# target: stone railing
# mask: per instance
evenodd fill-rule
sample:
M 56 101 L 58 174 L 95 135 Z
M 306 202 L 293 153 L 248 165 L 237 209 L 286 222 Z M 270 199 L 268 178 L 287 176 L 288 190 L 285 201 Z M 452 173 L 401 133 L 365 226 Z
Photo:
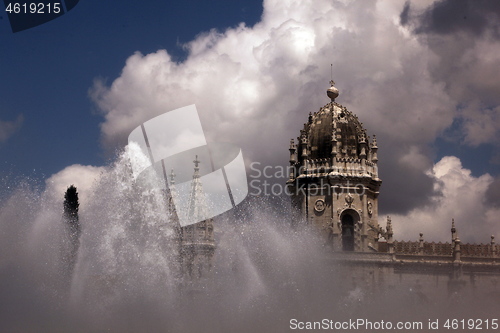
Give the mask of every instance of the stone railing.
M 424 245 L 424 254 L 427 255 L 450 255 L 450 257 L 453 253 L 452 244 L 448 243 L 449 242 L 443 243 L 439 242 L 437 243 L 433 242 L 429 243 L 425 242 Z
M 419 254 L 419 243 L 418 241 L 414 242 L 408 241 L 409 242 L 403 241 L 395 241 L 394 244 L 394 252 L 397 254 Z
M 313 175 L 318 175 L 324 173 L 328 173 L 332 170 L 329 161 L 329 159 L 325 158 L 321 159 L 310 159 L 308 160 L 308 164 L 307 173 Z
M 376 164 L 367 160 L 366 159 L 363 166 L 361 159 L 349 158 L 336 158 L 336 162 L 334 166 L 331 166 L 330 159 L 325 158 L 321 159 L 311 159 L 307 160 L 307 168 L 301 171 L 310 175 L 319 175 L 334 172 L 334 173 L 346 176 L 358 176 L 356 177 L 364 176 L 377 177 L 378 173 Z
M 424 255 L 433 256 L 453 256 L 453 245 L 447 242 L 443 243 L 411 241 L 394 241 L 394 252 L 397 254 Z M 477 257 L 492 258 L 496 257 L 496 245 L 484 244 L 460 244 L 461 257 Z
M 495 252 L 496 245 L 484 244 L 462 244 L 460 248 L 461 248 L 461 255 L 464 257 L 494 257 L 496 253 Z

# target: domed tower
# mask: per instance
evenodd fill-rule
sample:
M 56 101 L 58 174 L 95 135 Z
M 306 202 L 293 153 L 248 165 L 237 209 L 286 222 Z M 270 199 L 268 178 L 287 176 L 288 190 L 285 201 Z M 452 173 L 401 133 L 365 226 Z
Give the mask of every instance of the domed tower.
M 377 145 L 375 136 L 371 139 L 356 115 L 334 101 L 340 95 L 332 80 L 331 86 L 326 92 L 331 101 L 309 117 L 296 142 L 292 139 L 290 145 L 290 163 L 291 169 L 287 186 L 292 198 L 292 204 L 299 213 L 299 218 L 315 226 L 325 234 L 325 239 L 338 251 L 372 252 L 378 250 L 378 197 L 381 181 L 378 176 L 377 161 Z

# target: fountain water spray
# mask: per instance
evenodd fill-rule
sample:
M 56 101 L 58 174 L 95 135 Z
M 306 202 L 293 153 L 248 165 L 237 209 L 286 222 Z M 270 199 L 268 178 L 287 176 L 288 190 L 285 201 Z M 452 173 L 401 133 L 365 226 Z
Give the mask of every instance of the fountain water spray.
M 30 332 L 50 331 L 103 332 L 169 331 L 174 332 L 277 332 L 290 330 L 290 320 L 307 321 L 320 321 L 324 318 L 341 321 L 360 318 L 367 320 L 409 320 L 426 322 L 433 318 L 494 318 L 498 308 L 498 291 L 493 287 L 489 298 L 481 294 L 470 294 L 438 299 L 431 297 L 443 291 L 426 289 L 413 280 L 393 285 L 376 285 L 371 277 L 378 272 L 367 269 L 355 277 L 349 267 L 331 260 L 329 247 L 306 226 L 291 227 L 287 201 L 268 203 L 268 198 L 250 197 L 234 210 L 222 214 L 214 222 L 216 248 L 212 278 L 201 281 L 194 292 L 179 273 L 177 232 L 164 194 L 155 183 L 159 181 L 154 171 L 135 182 L 131 176 L 131 159 L 140 160 L 146 158 L 131 145 L 101 175 L 84 205 L 80 206 L 81 239 L 76 263 L 71 281 L 67 283 L 61 258 L 61 241 L 65 236 L 62 215 L 63 192 L 58 202 L 26 181 L 0 202 L 0 330 Z

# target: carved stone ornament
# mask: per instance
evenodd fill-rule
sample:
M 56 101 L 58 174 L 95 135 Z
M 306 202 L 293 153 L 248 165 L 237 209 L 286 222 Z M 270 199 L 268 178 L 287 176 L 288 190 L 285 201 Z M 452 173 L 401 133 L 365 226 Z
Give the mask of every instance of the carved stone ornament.
M 318 212 L 321 212 L 325 210 L 326 204 L 325 206 L 325 201 L 321 199 L 317 199 L 314 205 L 314 210 Z
M 342 208 L 338 208 L 337 210 L 337 214 L 340 218 L 340 216 L 343 210 Z
M 373 205 L 371 201 L 369 201 L 367 205 L 367 211 L 370 216 L 372 216 L 373 212 Z
M 348 207 L 350 208 L 351 207 L 354 200 L 354 197 L 349 193 L 345 198 L 345 199 L 347 206 Z

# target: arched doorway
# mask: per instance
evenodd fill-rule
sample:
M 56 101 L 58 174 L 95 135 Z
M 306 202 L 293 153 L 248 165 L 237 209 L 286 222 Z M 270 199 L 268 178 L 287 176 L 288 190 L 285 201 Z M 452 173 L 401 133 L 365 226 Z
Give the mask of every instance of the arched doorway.
M 342 247 L 343 251 L 354 251 L 354 220 L 351 214 L 344 214 L 341 221 L 342 227 Z

